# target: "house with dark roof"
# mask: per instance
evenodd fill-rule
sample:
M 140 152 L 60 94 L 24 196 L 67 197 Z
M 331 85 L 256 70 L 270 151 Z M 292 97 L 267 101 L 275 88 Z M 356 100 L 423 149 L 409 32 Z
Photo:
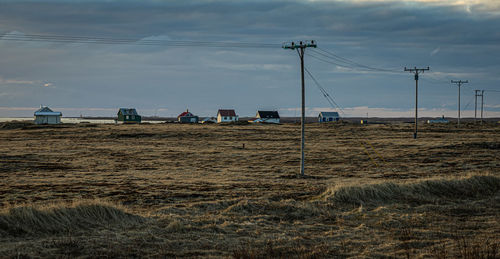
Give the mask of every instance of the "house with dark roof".
M 280 117 L 278 111 L 257 111 L 256 116 L 257 117 L 249 121 L 251 122 L 258 123 L 256 122 L 267 123 L 280 123 Z
M 238 117 L 233 109 L 219 109 L 217 115 L 217 123 L 230 122 L 234 122 L 238 121 Z
M 325 122 L 336 122 L 340 120 L 340 117 L 338 112 L 320 112 L 318 116 L 318 122 L 322 123 Z
M 186 111 L 178 115 L 177 118 L 178 122 L 183 123 L 198 123 L 199 119 L 199 117 L 194 115 L 190 112 L 187 109 Z
M 117 115 L 118 115 L 118 117 L 117 121 L 123 123 L 141 123 L 141 117 L 137 112 L 135 108 L 120 108 Z
M 43 106 L 41 106 L 34 114 L 34 123 L 37 124 L 57 124 L 61 123 L 61 119 L 62 113 L 60 112 L 56 112 L 52 111 L 49 107 Z

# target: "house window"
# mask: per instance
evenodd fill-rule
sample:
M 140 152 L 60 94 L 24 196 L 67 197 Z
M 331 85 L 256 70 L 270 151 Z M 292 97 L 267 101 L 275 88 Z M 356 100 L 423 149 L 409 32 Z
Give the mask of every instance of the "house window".
M 133 121 L 135 119 L 135 115 L 132 115 L 131 118 Z
M 329 121 L 333 121 L 333 118 L 329 118 Z
M 224 120 L 227 120 L 227 117 L 224 117 Z
M 128 121 L 129 117 L 127 114 L 125 117 Z

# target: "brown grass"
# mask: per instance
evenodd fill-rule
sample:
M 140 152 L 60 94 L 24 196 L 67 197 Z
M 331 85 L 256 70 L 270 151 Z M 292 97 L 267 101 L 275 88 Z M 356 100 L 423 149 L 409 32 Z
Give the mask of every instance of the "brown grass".
M 423 125 L 419 140 L 411 139 L 411 125 L 355 125 L 351 124 L 307 125 L 306 178 L 297 178 L 299 162 L 299 125 L 154 125 L 64 125 L 56 128 L 22 124 L 1 125 L 0 133 L 0 257 L 215 257 L 260 258 L 386 257 L 421 258 L 494 258 L 499 256 L 500 216 L 500 128 L 495 125 L 465 125 L 462 129 L 451 125 Z
M 331 188 L 321 196 L 324 198 L 339 203 L 343 203 L 361 205 L 380 205 L 396 203 L 413 204 L 411 205 L 428 203 L 435 204 L 440 204 L 448 202 L 454 202 L 465 199 L 478 199 L 486 197 L 494 197 L 500 189 L 500 178 L 495 176 L 472 176 L 472 177 L 460 179 L 448 179 L 417 181 L 412 183 L 404 184 L 396 184 L 392 182 L 386 182 L 378 184 L 366 185 L 346 186 Z

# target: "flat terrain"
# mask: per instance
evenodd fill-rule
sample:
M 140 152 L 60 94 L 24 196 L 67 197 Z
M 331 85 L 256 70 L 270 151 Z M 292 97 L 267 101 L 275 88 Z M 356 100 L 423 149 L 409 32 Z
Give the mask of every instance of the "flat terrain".
M 500 128 L 499 124 L 477 125 L 422 125 L 418 140 L 412 139 L 412 124 L 360 125 L 345 123 L 307 126 L 306 178 L 297 177 L 300 161 L 300 125 L 191 125 L 169 124 L 113 125 L 80 124 L 75 125 L 41 126 L 5 123 L 0 126 L 0 257 L 164 257 L 309 258 L 313 257 L 496 258 L 500 257 Z

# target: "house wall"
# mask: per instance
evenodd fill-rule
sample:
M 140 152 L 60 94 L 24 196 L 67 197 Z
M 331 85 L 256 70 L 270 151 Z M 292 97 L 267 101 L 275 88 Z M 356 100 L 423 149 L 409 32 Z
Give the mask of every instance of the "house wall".
M 322 123 L 323 122 L 334 122 L 339 121 L 339 117 L 326 117 L 318 116 L 318 122 Z
M 271 118 L 263 119 L 261 118 L 263 122 L 270 123 L 280 123 L 280 119 L 278 118 Z
M 57 124 L 61 123 L 60 118 L 62 116 L 50 115 L 37 115 L 39 116 L 35 116 L 34 124 Z
M 221 116 L 219 113 L 217 117 L 217 121 L 218 123 L 225 122 L 231 122 L 236 121 L 238 120 L 238 116 Z
M 197 116 L 186 116 L 182 117 L 179 117 L 179 122 L 184 123 L 198 123 L 199 119 L 199 117 Z
M 126 123 L 140 123 L 141 121 L 141 116 L 139 115 L 124 115 L 120 113 L 118 113 L 118 121 Z

